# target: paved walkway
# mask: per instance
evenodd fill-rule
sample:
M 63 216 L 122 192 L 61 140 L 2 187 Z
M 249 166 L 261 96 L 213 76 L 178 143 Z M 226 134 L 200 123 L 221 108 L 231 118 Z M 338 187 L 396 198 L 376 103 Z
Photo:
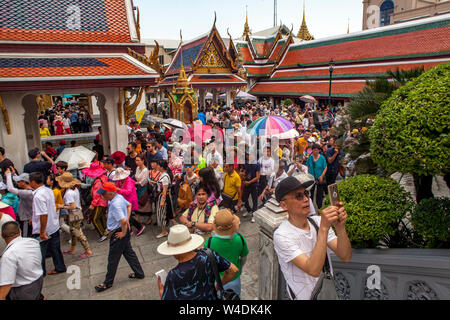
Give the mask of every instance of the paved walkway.
M 77 245 L 77 255 L 75 256 L 64 255 L 66 266 L 75 265 L 81 268 L 81 289 L 68 290 L 66 282 L 72 274 L 61 274 L 45 277 L 43 293 L 48 300 L 89 300 L 93 299 L 104 300 L 159 300 L 157 285 L 156 272 L 162 269 L 168 271 L 177 265 L 177 261 L 172 257 L 166 257 L 157 253 L 157 246 L 168 239 L 155 239 L 160 230 L 157 226 L 148 226 L 140 237 L 132 236 L 131 242 L 145 273 L 146 278 L 142 280 L 132 280 L 127 277 L 132 271 L 123 257 L 121 259 L 113 288 L 100 293 L 95 292 L 94 287 L 103 282 L 106 273 L 107 259 L 109 247 L 109 241 L 98 243 L 96 233 L 89 224 L 84 230 L 91 245 L 94 256 L 83 260 L 77 256 L 83 250 L 80 244 Z M 241 218 L 241 225 L 240 232 L 246 237 L 250 251 L 248 259 L 241 276 L 242 286 L 242 299 L 249 300 L 257 300 L 258 292 L 258 277 L 259 267 L 258 244 L 258 225 L 250 222 L 248 218 Z M 63 250 L 69 249 L 69 237 L 66 233 L 61 236 L 61 246 Z M 52 259 L 47 257 L 47 270 L 52 270 L 53 266 Z

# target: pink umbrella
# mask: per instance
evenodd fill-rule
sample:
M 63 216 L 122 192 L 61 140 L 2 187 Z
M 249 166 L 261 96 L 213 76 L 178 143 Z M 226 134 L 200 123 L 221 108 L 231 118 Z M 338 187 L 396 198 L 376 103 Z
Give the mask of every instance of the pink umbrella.
M 184 140 L 188 141 L 190 138 L 190 141 L 196 141 L 194 140 L 205 142 L 215 136 L 215 141 L 223 142 L 224 136 L 224 132 L 220 129 L 218 130 L 213 128 L 207 125 L 195 125 L 191 127 L 190 127 L 184 136 Z M 219 133 L 218 135 L 217 130 Z M 198 137 L 197 139 L 195 138 Z

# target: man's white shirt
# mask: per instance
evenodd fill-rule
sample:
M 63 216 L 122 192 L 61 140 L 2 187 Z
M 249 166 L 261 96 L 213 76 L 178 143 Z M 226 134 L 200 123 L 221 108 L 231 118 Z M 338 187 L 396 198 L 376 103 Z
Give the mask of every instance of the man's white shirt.
M 292 225 L 288 220 L 284 220 L 274 234 L 274 246 L 285 280 L 296 296 L 295 300 L 309 300 L 312 292 L 319 278 L 312 277 L 290 262 L 300 255 L 305 254 L 310 257 L 317 241 L 317 232 L 313 225 L 308 220 L 310 231 L 303 230 Z M 330 228 L 327 239 L 327 243 L 337 238 L 332 228 Z M 313 216 L 312 218 L 320 227 L 321 216 Z M 330 251 L 328 247 L 327 252 L 328 256 Z M 329 257 L 330 266 L 331 268 L 331 261 Z
M 17 237 L 8 244 L 0 260 L 0 286 L 10 285 L 13 287 L 17 287 L 30 284 L 40 278 L 43 274 L 41 263 L 42 259 L 41 251 L 39 242 L 36 239 Z
M 57 214 L 54 195 L 52 190 L 44 186 L 41 186 L 33 192 L 34 197 L 33 200 L 33 209 L 32 224 L 33 234 L 40 234 L 40 215 L 48 215 L 46 230 L 47 234 L 50 235 L 58 231 L 60 227 L 59 222 L 59 218 Z

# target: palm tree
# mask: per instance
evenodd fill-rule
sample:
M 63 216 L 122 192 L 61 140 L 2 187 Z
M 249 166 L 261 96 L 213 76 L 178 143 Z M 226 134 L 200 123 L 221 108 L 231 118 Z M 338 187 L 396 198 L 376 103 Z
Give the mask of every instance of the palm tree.
M 409 70 L 400 70 L 398 67 L 395 71 L 388 70 L 385 76 L 374 80 L 367 80 L 366 85 L 361 91 L 357 93 L 356 97 L 352 99 L 346 112 L 350 119 L 351 127 L 360 129 L 363 127 L 370 127 L 371 123 L 370 119 L 374 119 L 384 102 L 399 88 L 411 80 L 421 75 L 425 70 L 423 66 Z M 362 134 L 359 139 L 359 144 L 354 145 L 348 150 L 353 160 L 362 155 L 370 153 L 370 142 L 366 134 Z M 385 173 L 385 171 L 374 163 L 369 157 L 356 168 L 358 174 L 372 173 L 376 172 Z

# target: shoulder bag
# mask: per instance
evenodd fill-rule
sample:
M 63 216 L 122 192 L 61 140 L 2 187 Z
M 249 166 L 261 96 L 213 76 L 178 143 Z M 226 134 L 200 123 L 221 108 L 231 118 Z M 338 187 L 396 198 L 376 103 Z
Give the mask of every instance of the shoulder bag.
M 326 252 L 326 258 L 324 264 L 323 269 L 319 278 L 311 294 L 310 300 L 340 300 L 336 290 L 335 284 L 334 277 L 331 273 L 330 266 L 328 258 L 328 254 Z M 316 223 L 312 218 L 308 217 L 308 219 L 314 227 L 318 233 L 319 228 Z M 287 285 L 292 300 L 295 300 L 295 295 L 289 285 Z
M 330 266 L 328 258 L 328 254 L 326 252 L 326 257 L 323 269 L 314 289 L 313 290 L 311 295 L 310 300 L 340 300 L 336 290 L 335 284 L 334 277 L 331 273 Z M 318 233 L 319 228 L 316 223 L 313 219 L 308 217 L 308 219 L 314 227 Z
M 74 222 L 79 221 L 84 219 L 82 211 L 79 209 L 73 211 L 69 211 L 68 218 L 69 216 L 69 222 Z
M 218 286 L 218 290 L 217 295 L 219 300 L 230 301 L 235 301 L 240 300 L 239 295 L 236 293 L 231 289 L 224 290 L 218 269 L 215 257 L 211 249 L 207 248 L 203 248 L 202 250 L 208 255 L 208 258 L 211 262 L 216 281 Z

